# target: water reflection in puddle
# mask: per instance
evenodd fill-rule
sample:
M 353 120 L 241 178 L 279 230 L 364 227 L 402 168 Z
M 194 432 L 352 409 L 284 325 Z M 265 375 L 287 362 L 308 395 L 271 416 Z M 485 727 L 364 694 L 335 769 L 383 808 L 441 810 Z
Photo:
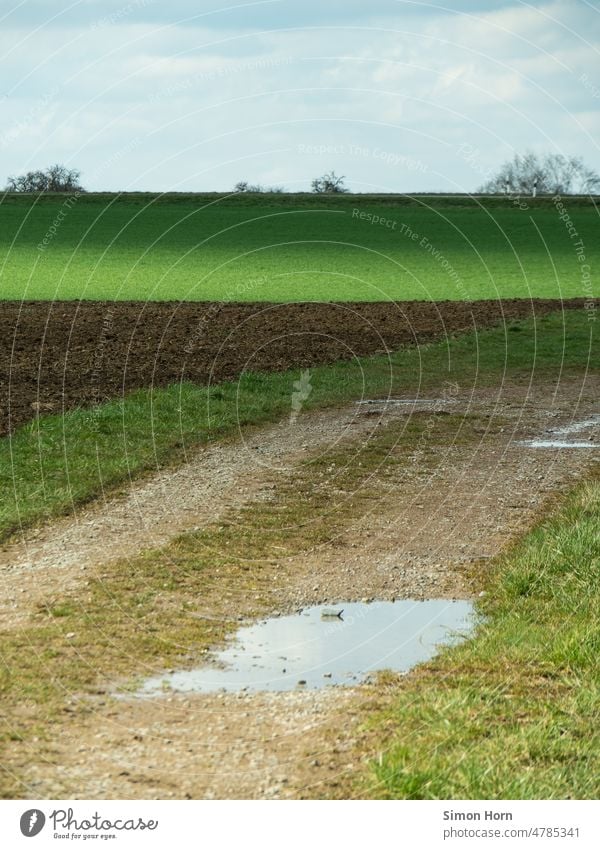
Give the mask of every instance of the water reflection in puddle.
M 214 655 L 216 665 L 159 676 L 146 681 L 137 695 L 153 696 L 165 691 L 191 692 L 284 691 L 298 688 L 316 689 L 331 685 L 354 685 L 372 673 L 385 668 L 404 673 L 417 663 L 431 659 L 439 646 L 455 641 L 468 634 L 474 624 L 472 603 L 465 601 L 429 600 L 361 603 L 340 603 L 330 607 L 313 607 L 291 616 L 272 618 L 258 624 L 239 629 L 230 646 Z M 343 610 L 341 619 L 336 614 Z
M 518 444 L 520 444 L 528 447 L 537 448 L 581 449 L 582 448 L 589 449 L 600 448 L 600 444 L 589 442 L 571 442 L 563 440 L 551 439 L 533 439 L 531 440 L 525 440 Z
M 591 417 L 577 422 L 573 422 L 568 425 L 547 431 L 546 436 L 521 441 L 519 444 L 529 447 L 536 448 L 581 449 L 592 449 L 600 447 L 600 443 L 589 441 L 574 441 L 567 438 L 575 434 L 590 430 L 594 433 L 600 424 L 600 415 L 595 415 Z

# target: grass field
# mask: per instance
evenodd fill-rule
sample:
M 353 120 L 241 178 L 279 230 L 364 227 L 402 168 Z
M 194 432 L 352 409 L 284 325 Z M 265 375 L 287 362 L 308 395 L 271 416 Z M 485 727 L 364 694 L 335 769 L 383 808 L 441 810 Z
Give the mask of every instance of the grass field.
M 524 210 L 509 198 L 484 199 L 352 195 L 323 197 L 312 195 L 235 196 L 228 198 L 218 195 L 124 196 L 96 195 L 40 197 L 6 195 L 0 204 L 0 298 L 7 299 L 315 301 L 378 301 L 390 299 L 459 300 L 523 297 L 591 297 L 592 273 L 600 251 L 598 211 L 592 201 L 570 199 L 561 212 L 550 198 L 528 199 Z

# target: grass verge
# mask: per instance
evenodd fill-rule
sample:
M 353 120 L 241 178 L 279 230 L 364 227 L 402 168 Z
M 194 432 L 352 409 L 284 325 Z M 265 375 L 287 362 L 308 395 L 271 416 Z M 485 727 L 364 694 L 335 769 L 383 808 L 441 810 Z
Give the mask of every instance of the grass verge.
M 404 681 L 390 685 L 386 702 L 370 721 L 369 746 L 385 752 L 374 767 L 365 792 L 380 798 L 425 799 L 596 799 L 600 791 L 600 665 L 600 469 L 571 493 L 556 513 L 547 518 L 497 561 L 480 609 L 485 618 L 474 639 L 445 652 Z
M 209 388 L 180 383 L 167 389 L 136 392 L 126 398 L 91 409 L 76 410 L 61 416 L 42 417 L 0 441 L 0 539 L 36 522 L 71 511 L 74 507 L 154 467 L 184 461 L 188 451 L 203 443 L 235 434 L 240 427 L 264 424 L 290 414 L 297 371 L 265 374 L 246 374 L 238 381 Z M 569 372 L 586 370 L 598 351 L 593 326 L 582 310 L 551 314 L 535 321 L 517 322 L 476 334 L 470 334 L 420 348 L 408 348 L 387 356 L 375 356 L 312 369 L 310 379 L 311 391 L 302 406 L 305 411 L 346 403 L 357 398 L 392 395 L 417 395 L 450 380 L 464 392 L 505 379 L 531 381 L 539 378 L 558 381 Z

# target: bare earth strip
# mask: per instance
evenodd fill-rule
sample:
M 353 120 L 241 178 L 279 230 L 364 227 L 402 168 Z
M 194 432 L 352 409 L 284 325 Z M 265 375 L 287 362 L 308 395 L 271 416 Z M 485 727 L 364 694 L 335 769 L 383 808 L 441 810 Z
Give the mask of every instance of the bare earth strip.
M 593 415 L 600 382 L 596 377 L 549 386 L 511 385 L 455 396 L 447 409 L 463 414 L 476 413 L 485 423 L 476 444 L 422 445 L 410 462 L 390 476 L 389 486 L 357 523 L 322 548 L 288 559 L 277 593 L 280 611 L 335 599 L 465 597 L 473 594 L 468 565 L 492 557 L 532 522 L 552 493 L 569 485 L 599 457 L 596 450 L 533 449 L 518 443 L 562 425 Z M 68 718 L 44 763 L 32 761 L 25 771 L 23 795 L 33 798 L 277 798 L 328 795 L 341 774 L 351 774 L 357 766 L 351 740 L 373 690 L 368 686 L 307 692 L 197 696 L 174 695 L 146 701 L 98 699 L 90 716 Z M 85 576 L 111 559 L 135 555 L 142 548 L 163 544 L 176 533 L 208 524 L 227 511 L 268 498 L 274 481 L 292 476 L 299 463 L 340 441 L 351 463 L 356 448 L 393 417 L 400 423 L 412 412 L 409 405 L 372 405 L 300 416 L 293 428 L 287 422 L 247 436 L 243 443 L 224 444 L 201 451 L 183 467 L 133 485 L 125 496 L 81 510 L 77 516 L 46 527 L 5 548 L 0 560 L 4 627 L 25 623 L 37 600 L 76 590 Z M 443 415 L 443 407 L 432 405 L 431 417 Z M 427 413 L 427 404 L 415 408 Z M 595 439 L 591 430 L 583 438 Z

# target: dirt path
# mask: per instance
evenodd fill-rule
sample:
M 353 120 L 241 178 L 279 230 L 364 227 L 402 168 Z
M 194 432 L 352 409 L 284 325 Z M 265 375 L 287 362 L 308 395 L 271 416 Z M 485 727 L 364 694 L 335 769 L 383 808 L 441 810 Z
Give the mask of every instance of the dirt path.
M 73 515 L 27 532 L 0 550 L 0 616 L 3 626 L 21 624 L 37 602 L 55 598 L 71 590 L 94 570 L 112 562 L 137 555 L 141 549 L 159 548 L 179 533 L 205 526 L 218 520 L 226 511 L 238 508 L 250 501 L 268 497 L 275 481 L 289 476 L 303 459 L 332 449 L 342 441 L 368 439 L 386 422 L 394 419 L 405 420 L 409 412 L 433 410 L 434 404 L 418 403 L 407 408 L 389 405 L 377 415 L 365 415 L 374 411 L 355 405 L 341 411 L 337 409 L 304 414 L 292 424 L 287 420 L 259 431 L 242 434 L 239 439 L 201 449 L 181 468 L 165 470 L 145 480 L 132 482 L 127 493 L 119 497 L 111 497 L 80 509 Z
M 591 378 L 582 386 L 581 381 L 531 388 L 515 385 L 453 397 L 452 410 L 479 416 L 481 432 L 476 442 L 416 446 L 414 454 L 379 479 L 380 498 L 366 507 L 360 519 L 319 549 L 289 558 L 277 595 L 280 609 L 337 599 L 384 598 L 466 597 L 473 594 L 469 565 L 496 555 L 514 535 L 528 526 L 550 495 L 578 478 L 598 458 L 598 451 L 533 449 L 520 442 L 595 413 L 600 380 Z M 195 696 L 173 695 L 156 699 L 118 701 L 102 696 L 87 717 L 67 714 L 59 737 L 46 748 L 46 760 L 26 759 L 24 795 L 33 798 L 279 798 L 327 795 L 341 775 L 351 774 L 358 768 L 351 741 L 373 691 L 366 687 L 305 692 Z M 65 520 L 3 552 L 3 588 L 12 597 L 6 613 L 15 626 L 24 619 L 40 586 L 46 595 L 77 586 L 82 565 L 92 570 L 124 550 L 133 554 L 141 545 L 158 544 L 176 532 L 214 520 L 219 513 L 268 497 L 273 480 L 291 476 L 300 461 L 343 439 L 350 459 L 355 449 L 387 422 L 401 429 L 411 409 L 401 405 L 371 405 L 300 417 L 295 431 L 286 424 L 253 435 L 243 447 L 233 443 L 201 452 L 186 467 L 134 486 L 125 498 L 84 510 L 75 520 Z M 434 419 L 445 414 L 443 405 L 419 408 Z M 583 435 L 586 440 L 598 439 L 591 426 Z

